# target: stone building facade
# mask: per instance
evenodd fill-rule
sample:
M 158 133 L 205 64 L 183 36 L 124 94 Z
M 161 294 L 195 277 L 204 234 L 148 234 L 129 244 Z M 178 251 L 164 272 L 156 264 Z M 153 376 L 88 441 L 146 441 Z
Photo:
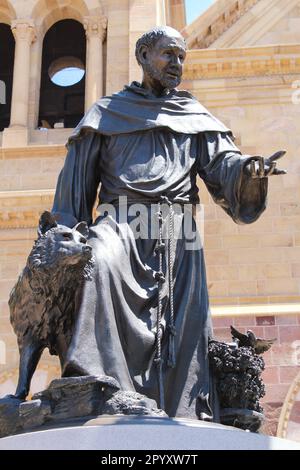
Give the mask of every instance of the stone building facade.
M 9 322 L 8 295 L 26 259 L 35 237 L 38 218 L 42 210 L 50 208 L 58 173 L 62 166 L 66 152 L 64 144 L 74 125 L 87 108 L 102 94 L 109 94 L 122 88 L 124 84 L 140 78 L 140 71 L 135 61 L 134 52 L 135 41 L 142 32 L 157 24 L 169 24 L 182 30 L 189 48 L 186 64 L 183 87 L 189 90 L 214 114 L 233 130 L 238 145 L 245 154 L 267 156 L 280 149 L 288 150 L 282 165 L 288 170 L 288 175 L 270 178 L 268 208 L 258 222 L 249 226 L 236 226 L 210 199 L 200 182 L 204 215 L 205 251 L 212 310 L 216 337 L 229 340 L 229 324 L 243 331 L 250 328 L 261 337 L 277 338 L 277 342 L 265 356 L 267 366 L 264 375 L 267 392 L 263 403 L 268 417 L 265 432 L 300 440 L 300 164 L 298 158 L 300 136 L 300 0 L 216 0 L 211 7 L 190 25 L 185 25 L 184 0 L 26 0 L 0 0 L 0 364 L 0 395 L 13 392 L 17 372 L 18 354 L 16 340 Z M 71 64 L 85 69 L 85 76 L 76 86 L 60 88 L 54 85 L 49 78 L 50 72 Z M 59 372 L 58 361 L 45 354 L 31 386 L 34 392 L 42 388 Z

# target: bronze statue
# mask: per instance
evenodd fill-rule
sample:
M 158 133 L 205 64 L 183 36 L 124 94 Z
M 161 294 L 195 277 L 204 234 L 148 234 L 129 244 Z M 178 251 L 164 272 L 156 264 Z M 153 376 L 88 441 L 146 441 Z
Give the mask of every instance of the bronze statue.
M 101 99 L 92 106 L 69 139 L 67 157 L 58 181 L 52 213 L 61 225 L 73 227 L 82 219 L 89 225 L 89 241 L 95 260 L 91 281 L 84 283 L 81 295 L 76 298 L 74 330 L 62 360 L 63 377 L 86 376 L 107 376 L 116 379 L 122 390 L 138 392 L 152 399 L 169 415 L 214 420 L 218 420 L 218 403 L 214 381 L 208 359 L 208 337 L 212 335 L 203 251 L 191 210 L 200 202 L 195 178 L 201 177 L 213 198 L 236 223 L 248 224 L 256 221 L 266 207 L 268 176 L 285 173 L 276 168 L 276 160 L 285 153 L 280 152 L 267 159 L 242 155 L 234 143 L 231 131 L 207 111 L 189 92 L 175 89 L 180 84 L 186 52 L 185 41 L 177 30 L 161 26 L 146 33 L 137 41 L 136 58 L 143 70 L 142 84 L 134 82 L 118 93 Z M 99 184 L 100 216 L 93 222 L 92 214 Z M 192 225 L 186 229 L 188 218 Z
M 57 224 L 56 220 L 50 212 L 46 211 L 41 215 L 38 231 L 38 237 L 29 256 L 25 267 L 11 293 L 9 301 L 11 323 L 17 336 L 20 356 L 18 385 L 14 397 L 18 399 L 25 399 L 29 393 L 31 379 L 44 349 L 48 348 L 51 355 L 58 355 L 62 365 L 71 339 L 73 329 L 76 297 L 80 296 L 80 288 L 84 279 L 88 280 L 91 274 L 93 263 L 91 248 L 87 243 L 88 229 L 85 222 L 78 223 L 73 229 Z
M 261 376 L 265 367 L 265 363 L 262 357 L 258 355 L 253 347 L 249 345 L 243 345 L 238 341 L 234 343 L 226 343 L 215 340 L 209 340 L 208 352 L 210 364 L 213 371 L 220 407 L 220 421 L 222 424 L 236 427 L 254 432 L 258 431 L 264 421 L 263 409 L 260 403 L 260 399 L 265 395 L 265 387 Z

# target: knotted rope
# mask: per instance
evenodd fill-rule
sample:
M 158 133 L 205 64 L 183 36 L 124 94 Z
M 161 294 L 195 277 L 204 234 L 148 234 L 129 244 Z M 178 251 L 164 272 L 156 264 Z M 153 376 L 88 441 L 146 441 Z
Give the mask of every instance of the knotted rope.
M 159 257 L 159 270 L 155 274 L 155 278 L 158 282 L 158 305 L 156 331 L 156 353 L 155 360 L 158 370 L 158 379 L 160 408 L 164 410 L 164 391 L 162 369 L 163 364 L 162 355 L 162 333 L 163 329 L 162 322 L 162 288 L 165 278 L 163 271 L 163 255 L 165 251 L 165 244 L 163 241 L 163 219 L 161 207 L 161 202 L 166 202 L 169 207 L 168 220 L 169 218 L 167 243 L 168 257 L 168 274 L 170 313 L 169 323 L 167 327 L 169 334 L 168 366 L 174 368 L 176 364 L 175 349 L 175 342 L 176 330 L 174 320 L 174 282 L 173 278 L 174 256 L 174 215 L 173 204 L 166 196 L 162 196 L 161 200 L 158 204 L 158 214 L 157 212 L 159 226 L 158 237 L 158 243 L 156 247 Z

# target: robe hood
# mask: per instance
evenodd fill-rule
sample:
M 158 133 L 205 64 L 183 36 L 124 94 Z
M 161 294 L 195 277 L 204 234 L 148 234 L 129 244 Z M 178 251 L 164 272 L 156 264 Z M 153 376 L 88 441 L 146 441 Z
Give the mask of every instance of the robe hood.
M 203 106 L 199 103 L 195 97 L 188 92 L 174 89 L 166 95 L 159 97 L 154 96 L 137 82 L 133 82 L 130 86 L 125 86 L 123 90 L 110 96 L 103 97 L 93 104 L 75 129 L 69 139 L 68 143 L 76 139 L 80 138 L 85 130 L 94 131 L 107 136 L 131 133 L 158 128 L 166 128 L 175 132 L 187 134 L 194 134 L 212 131 L 226 133 L 232 132 L 216 118 Z

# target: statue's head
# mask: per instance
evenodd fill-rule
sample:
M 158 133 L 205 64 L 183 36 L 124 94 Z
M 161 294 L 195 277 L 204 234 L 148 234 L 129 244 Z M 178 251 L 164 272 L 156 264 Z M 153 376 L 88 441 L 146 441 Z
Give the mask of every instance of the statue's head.
M 163 88 L 172 89 L 180 84 L 186 52 L 186 47 L 185 40 L 178 31 L 170 27 L 157 27 L 143 34 L 136 44 L 136 58 L 139 65 L 143 68 L 144 76 L 149 78 L 153 81 L 159 83 Z

